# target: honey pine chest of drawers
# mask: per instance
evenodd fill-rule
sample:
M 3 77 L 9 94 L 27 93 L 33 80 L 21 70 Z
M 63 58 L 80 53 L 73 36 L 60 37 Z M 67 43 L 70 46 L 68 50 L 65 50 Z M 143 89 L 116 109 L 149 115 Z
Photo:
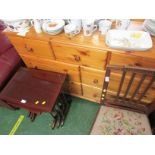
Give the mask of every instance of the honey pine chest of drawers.
M 76 96 L 90 100 L 95 102 L 100 103 L 100 100 L 103 83 L 105 72 L 105 68 L 107 64 L 124 65 L 145 67 L 150 68 L 155 68 L 155 47 L 154 47 L 148 51 L 140 52 L 129 52 L 117 50 L 112 49 L 106 46 L 105 42 L 105 38 L 96 31 L 91 37 L 85 37 L 82 33 L 72 38 L 68 38 L 62 33 L 56 36 L 51 36 L 44 33 L 36 34 L 32 27 L 25 37 L 19 36 L 15 33 L 9 32 L 4 32 L 8 37 L 17 50 L 18 53 L 28 68 L 34 68 L 64 73 L 68 73 L 69 92 L 71 95 Z M 110 93 L 112 94 L 117 91 L 117 87 L 115 85 L 116 81 L 120 80 L 121 76 L 117 73 L 112 75 L 110 89 Z M 152 92 L 145 96 L 144 100 L 147 102 L 154 97 L 153 91 L 155 88 L 155 84 L 152 87 Z M 152 38 L 154 43 L 155 43 L 155 38 Z M 126 81 L 130 80 L 127 77 Z

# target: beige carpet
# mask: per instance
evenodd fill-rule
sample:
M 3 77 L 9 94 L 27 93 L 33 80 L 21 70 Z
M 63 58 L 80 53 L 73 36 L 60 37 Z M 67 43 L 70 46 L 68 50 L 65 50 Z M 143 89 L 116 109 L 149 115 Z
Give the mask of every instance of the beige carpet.
M 101 106 L 101 107 L 98 114 L 92 129 L 91 134 L 92 135 L 150 135 L 152 134 L 148 118 L 147 117 L 145 114 L 141 114 L 139 113 L 126 110 L 123 110 L 118 108 L 114 108 L 103 106 Z

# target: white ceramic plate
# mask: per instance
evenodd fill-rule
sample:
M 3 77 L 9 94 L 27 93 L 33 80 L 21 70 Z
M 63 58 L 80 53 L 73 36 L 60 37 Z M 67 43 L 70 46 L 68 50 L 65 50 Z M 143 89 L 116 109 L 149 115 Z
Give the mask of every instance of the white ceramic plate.
M 64 20 L 59 20 L 55 19 L 57 20 L 48 20 L 43 23 L 42 27 L 45 32 L 53 33 L 57 33 L 56 32 L 61 30 L 61 28 L 62 30 L 65 24 Z
M 110 47 L 112 48 L 125 50 L 130 51 L 144 51 L 149 49 L 152 48 L 152 40 L 150 34 L 146 32 L 142 31 L 134 31 L 118 30 L 109 30 L 107 34 L 106 35 L 106 44 Z

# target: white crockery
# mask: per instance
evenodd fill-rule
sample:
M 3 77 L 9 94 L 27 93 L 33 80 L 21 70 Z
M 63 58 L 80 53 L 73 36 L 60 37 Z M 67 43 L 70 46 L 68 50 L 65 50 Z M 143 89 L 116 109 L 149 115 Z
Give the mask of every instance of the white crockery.
M 21 29 L 25 29 L 29 27 L 30 27 L 30 20 L 26 19 L 18 19 L 20 20 L 14 19 L 15 20 L 11 19 L 13 20 L 3 20 L 7 27 L 9 31 L 16 32 L 20 31 Z
M 76 25 L 77 29 L 80 31 L 81 31 L 82 21 L 79 19 L 69 19 L 68 22 L 69 24 L 73 24 Z
M 65 24 L 64 20 L 54 19 L 56 20 L 47 20 L 43 21 L 42 27 L 43 31 L 49 34 L 54 35 L 58 34 L 62 32 Z
M 41 33 L 42 31 L 41 22 L 42 21 L 38 19 L 34 19 L 33 21 L 32 19 L 32 25 L 34 25 L 34 30 L 35 28 L 36 33 Z
M 97 25 L 94 24 L 95 20 L 90 19 L 88 20 L 82 20 L 82 23 L 84 36 L 91 36 L 93 32 L 97 30 Z
M 127 29 L 128 25 L 129 27 L 130 21 L 129 19 L 117 19 L 116 22 L 116 29 L 123 30 Z
M 66 36 L 71 37 L 72 37 L 80 33 L 80 31 L 76 25 L 71 23 L 67 25 L 64 27 L 64 29 Z
M 107 34 L 106 35 L 106 43 L 109 47 L 117 49 L 120 49 L 128 51 L 144 51 L 149 49 L 152 48 L 153 45 L 151 37 L 149 33 L 143 31 L 129 30 L 109 30 Z
M 101 20 L 99 23 L 99 32 L 100 30 L 102 35 L 103 35 L 107 33 L 109 29 L 110 31 L 112 23 L 112 22 L 108 20 Z

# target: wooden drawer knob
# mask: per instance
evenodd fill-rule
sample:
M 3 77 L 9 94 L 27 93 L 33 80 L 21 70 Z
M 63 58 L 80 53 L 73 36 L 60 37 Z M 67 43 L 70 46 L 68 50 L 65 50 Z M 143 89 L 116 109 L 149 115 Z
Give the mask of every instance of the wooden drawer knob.
M 94 99 L 95 98 L 98 97 L 98 94 L 94 93 L 96 94 L 93 94 Z
M 74 55 L 74 57 L 75 61 L 79 62 L 81 60 L 80 56 L 76 55 Z
M 94 79 L 93 82 L 94 84 L 98 84 L 98 79 Z
M 139 63 L 135 63 L 135 66 L 139 66 L 140 68 L 141 64 Z
M 31 48 L 26 45 L 25 44 L 25 48 L 26 48 L 28 52 L 33 52 L 33 48 Z

